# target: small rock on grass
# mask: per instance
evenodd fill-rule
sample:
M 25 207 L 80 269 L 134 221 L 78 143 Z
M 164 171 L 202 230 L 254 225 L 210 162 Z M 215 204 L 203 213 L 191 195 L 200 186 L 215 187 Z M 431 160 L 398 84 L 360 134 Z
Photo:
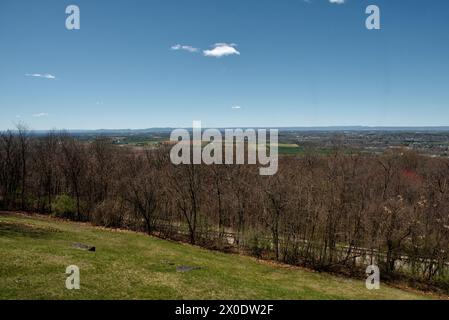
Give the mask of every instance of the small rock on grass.
M 203 268 L 202 267 L 188 266 L 179 266 L 175 269 L 179 272 L 187 272 L 195 270 L 199 270 Z
M 74 243 L 72 246 L 75 248 L 88 251 L 93 252 L 97 251 L 95 246 L 92 246 L 80 243 Z

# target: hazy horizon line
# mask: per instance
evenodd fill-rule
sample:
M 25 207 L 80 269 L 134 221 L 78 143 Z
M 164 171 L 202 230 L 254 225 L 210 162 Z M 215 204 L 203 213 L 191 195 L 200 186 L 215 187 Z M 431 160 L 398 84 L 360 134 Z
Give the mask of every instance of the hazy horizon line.
M 379 126 L 357 125 L 332 125 L 328 126 L 226 126 L 220 127 L 206 126 L 201 129 L 207 129 L 212 128 L 224 130 L 225 129 L 267 129 L 290 130 L 326 130 L 333 131 L 356 130 L 449 130 L 449 125 L 441 126 L 430 126 L 426 125 L 418 126 L 407 126 L 403 125 L 395 126 Z M 136 131 L 150 131 L 184 129 L 192 129 L 192 127 L 186 126 L 177 127 L 173 126 L 154 126 L 156 127 L 138 128 L 107 128 L 85 129 L 54 128 L 50 129 L 36 129 L 28 128 L 29 131 L 34 132 L 50 132 L 54 131 L 59 132 L 59 131 L 76 132 L 101 132 Z M 13 131 L 19 131 L 16 129 L 0 129 L 0 132 Z

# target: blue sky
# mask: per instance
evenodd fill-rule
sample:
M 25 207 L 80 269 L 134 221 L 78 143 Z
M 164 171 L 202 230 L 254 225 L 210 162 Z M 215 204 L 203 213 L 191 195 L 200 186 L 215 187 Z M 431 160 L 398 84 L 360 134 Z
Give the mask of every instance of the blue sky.
M 347 0 L 342 5 L 325 0 L 163 0 L 42 0 L 38 1 L 2 0 L 0 4 L 0 130 L 14 127 L 15 123 L 24 122 L 34 129 L 68 128 L 74 129 L 173 127 L 191 126 L 193 120 L 202 120 L 203 126 L 214 127 L 371 125 L 376 126 L 414 126 L 449 125 L 449 0 Z M 81 29 L 70 31 L 65 28 L 65 8 L 72 3 L 78 5 L 81 12 Z M 381 8 L 381 30 L 366 30 L 365 25 L 365 9 L 372 3 Z M 229 55 L 216 57 L 226 51 Z

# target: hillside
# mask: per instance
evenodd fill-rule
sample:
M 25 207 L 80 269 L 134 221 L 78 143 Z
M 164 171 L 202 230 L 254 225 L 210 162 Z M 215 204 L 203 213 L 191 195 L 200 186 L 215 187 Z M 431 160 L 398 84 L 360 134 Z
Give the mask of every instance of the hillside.
M 380 290 L 368 292 L 363 281 L 340 278 L 331 275 L 312 272 L 304 269 L 271 264 L 248 257 L 209 251 L 188 245 L 171 242 L 132 232 L 107 230 L 84 224 L 61 221 L 43 217 L 32 217 L 16 214 L 0 213 L 0 299 L 270 299 L 420 299 L 432 297 L 420 293 L 404 291 L 383 285 Z M 66 290 L 65 285 L 65 268 L 70 265 L 76 265 L 80 268 L 81 290 Z M 73 247 L 74 243 L 88 244 L 96 247 L 96 253 Z

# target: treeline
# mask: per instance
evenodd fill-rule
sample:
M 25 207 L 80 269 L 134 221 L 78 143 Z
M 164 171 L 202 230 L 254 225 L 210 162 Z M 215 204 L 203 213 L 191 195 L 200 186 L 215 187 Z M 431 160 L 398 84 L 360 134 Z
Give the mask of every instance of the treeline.
M 359 273 L 369 264 L 378 264 L 386 277 L 404 276 L 449 289 L 449 159 L 422 156 L 403 150 L 392 150 L 381 155 L 347 154 L 337 147 L 329 155 L 320 155 L 312 150 L 301 156 L 280 158 L 278 174 L 270 177 L 259 176 L 258 167 L 253 165 L 172 165 L 169 159 L 169 147 L 162 145 L 145 150 L 114 146 L 108 139 L 100 138 L 88 143 L 82 142 L 63 132 L 52 132 L 42 137 L 33 136 L 22 127 L 19 131 L 0 133 L 0 207 L 4 210 L 20 210 L 43 213 L 80 221 L 90 221 L 101 226 L 127 228 L 174 239 L 185 237 L 192 243 L 218 249 L 239 248 L 261 258 L 269 258 L 295 265 L 302 265 L 317 269 Z

